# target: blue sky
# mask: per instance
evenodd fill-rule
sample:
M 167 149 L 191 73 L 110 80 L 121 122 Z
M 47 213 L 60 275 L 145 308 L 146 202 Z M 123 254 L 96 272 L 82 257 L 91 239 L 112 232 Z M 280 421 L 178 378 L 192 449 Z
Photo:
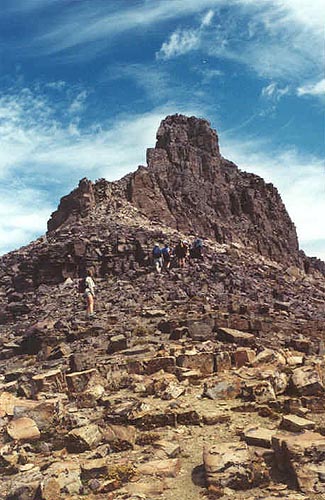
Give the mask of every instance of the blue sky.
M 145 162 L 146 148 L 155 145 L 155 133 L 162 118 L 175 112 L 207 118 L 218 132 L 221 153 L 245 170 L 256 173 L 277 187 L 297 228 L 301 248 L 309 255 L 325 259 L 325 223 L 324 116 L 325 93 L 323 20 L 325 11 L 324 0 L 186 0 L 0 0 L 0 178 L 0 254 L 26 244 L 46 231 L 46 222 L 62 196 L 72 190 L 81 178 L 116 180 Z

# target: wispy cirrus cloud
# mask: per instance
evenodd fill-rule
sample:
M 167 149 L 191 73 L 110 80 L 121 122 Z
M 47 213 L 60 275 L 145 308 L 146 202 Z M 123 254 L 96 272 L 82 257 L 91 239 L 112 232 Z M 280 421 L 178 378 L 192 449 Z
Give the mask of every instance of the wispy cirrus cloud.
M 273 82 L 268 85 L 262 88 L 261 95 L 262 97 L 272 101 L 274 102 L 278 102 L 282 99 L 281 98 L 288 94 L 290 90 L 288 85 L 284 87 L 281 88 L 276 82 Z
M 35 39 L 35 46 L 39 45 L 44 54 L 55 53 L 94 41 L 108 40 L 117 35 L 142 27 L 161 23 L 187 15 L 199 13 L 216 4 L 216 0 L 201 0 L 198 4 L 197 0 L 173 0 L 172 9 L 169 2 L 158 0 L 154 3 L 145 1 L 138 3 L 135 7 L 125 8 L 129 4 L 123 3 L 122 8 L 120 1 L 113 1 L 108 4 L 97 0 L 93 0 L 91 5 L 87 4 L 75 3 L 69 13 L 65 12 L 65 16 L 60 18 L 52 27 Z
M 204 54 L 213 58 L 234 61 L 247 67 L 263 78 L 283 80 L 291 79 L 301 86 L 302 77 L 308 74 L 311 78 L 319 74 L 322 63 L 323 37 L 323 17 L 324 7 L 323 0 L 230 0 L 173 0 L 171 9 L 170 2 L 163 0 L 152 2 L 141 0 L 130 7 L 130 3 L 123 0 L 80 2 L 66 2 L 66 0 L 47 0 L 44 4 L 39 0 L 14 0 L 6 3 L 2 10 L 3 15 L 15 8 L 18 14 L 47 6 L 57 6 L 51 12 L 51 17 L 44 22 L 32 25 L 26 42 L 22 35 L 15 42 L 11 41 L 10 49 L 18 49 L 31 57 L 37 57 L 60 53 L 60 62 L 90 59 L 105 51 L 110 43 L 117 38 L 145 27 L 162 25 L 168 21 L 178 24 L 161 44 L 158 58 L 166 59 L 182 55 L 198 48 Z M 153 56 L 157 51 L 157 47 L 153 47 Z
M 323 38 L 323 27 L 319 20 L 322 16 L 323 8 L 322 2 L 316 1 L 312 9 L 313 16 L 305 16 L 310 4 L 307 0 L 300 0 L 296 3 L 290 0 L 240 0 L 227 2 L 220 1 L 215 3 L 215 11 L 211 10 L 204 17 L 199 28 L 183 28 L 181 24 L 161 46 L 158 56 L 163 59 L 180 56 L 193 50 L 201 49 L 202 53 L 214 58 L 233 61 L 249 68 L 261 77 L 269 79 L 288 80 L 295 82 L 301 81 L 301 76 L 319 73 L 322 58 Z M 182 43 L 186 41 L 185 34 L 192 43 Z M 227 10 L 220 11 L 221 7 L 227 7 Z M 236 8 L 236 16 L 233 15 Z

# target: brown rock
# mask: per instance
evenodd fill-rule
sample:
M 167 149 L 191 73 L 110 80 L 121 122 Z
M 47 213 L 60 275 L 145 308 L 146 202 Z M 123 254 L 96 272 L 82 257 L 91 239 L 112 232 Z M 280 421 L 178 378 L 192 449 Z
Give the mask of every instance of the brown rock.
M 67 437 L 67 448 L 70 452 L 74 453 L 78 453 L 95 448 L 98 445 L 102 438 L 102 434 L 96 424 L 90 424 L 70 431 Z
M 231 417 L 229 413 L 216 410 L 209 410 L 211 411 L 205 410 L 207 411 L 201 411 L 200 414 L 202 421 L 205 425 L 214 425 L 218 424 L 227 423 L 231 421 Z
M 85 479 L 89 479 L 99 477 L 103 477 L 107 476 L 108 471 L 107 464 L 107 460 L 104 458 L 98 458 L 94 459 L 90 459 L 85 461 L 81 463 L 81 477 Z
M 134 445 L 136 440 L 137 434 L 136 428 L 130 425 L 127 426 L 115 425 L 112 424 L 107 427 L 103 433 L 103 438 L 105 442 L 109 443 L 114 451 L 119 451 L 123 450 L 132 449 Z
M 190 369 L 199 370 L 204 375 L 208 375 L 213 373 L 214 369 L 214 355 L 211 353 L 189 353 L 191 352 L 178 356 L 176 360 L 178 366 Z
M 145 361 L 145 374 L 150 375 L 157 372 L 161 370 L 163 370 L 166 372 L 172 373 L 175 371 L 176 361 L 175 357 L 171 356 L 159 356 L 155 357 Z
M 206 446 L 203 451 L 203 461 L 208 485 L 213 485 L 222 490 L 227 487 L 237 490 L 245 490 L 253 487 L 259 484 L 268 482 L 268 474 L 265 465 L 261 460 L 254 461 L 248 450 L 246 443 L 218 443 L 218 445 L 210 446 Z
M 264 349 L 256 355 L 255 359 L 253 363 L 256 366 L 260 364 L 284 365 L 283 366 L 286 364 L 286 359 L 284 355 L 283 355 L 279 352 L 272 349 L 266 348 L 268 349 Z
M 178 456 L 180 452 L 180 445 L 176 442 L 172 442 L 164 440 L 159 440 L 154 443 L 154 447 L 158 449 L 159 457 L 160 458 L 174 458 Z
M 253 349 L 245 348 L 239 348 L 233 353 L 235 365 L 238 369 L 248 363 L 250 363 L 254 361 L 256 355 L 254 350 Z
M 309 366 L 305 366 L 300 368 L 296 368 L 293 372 L 292 379 L 292 384 L 295 390 L 301 395 L 315 395 L 324 393 L 324 387 L 321 376 L 320 371 L 318 367 Z
M 276 397 L 274 389 L 269 381 L 262 381 L 260 382 L 254 381 L 250 382 L 245 382 L 243 386 L 243 396 L 260 404 L 263 404 L 271 401 L 275 401 Z
M 35 395 L 40 392 L 44 392 L 55 393 L 65 392 L 67 388 L 66 383 L 65 375 L 61 371 L 60 369 L 56 369 L 50 371 L 46 373 L 36 375 L 32 377 L 33 387 Z
M 40 432 L 34 420 L 26 417 L 22 417 L 13 420 L 8 424 L 7 428 L 7 432 L 12 439 L 19 441 L 32 441 L 40 439 Z
M 218 338 L 223 341 L 228 342 L 229 342 L 242 346 L 249 346 L 255 343 L 255 338 L 253 334 L 233 329 L 227 328 L 218 328 L 217 333 L 218 331 Z
M 39 403 L 35 401 L 18 398 L 12 394 L 5 391 L 0 394 L 0 417 L 7 415 L 14 416 L 14 410 L 15 406 L 19 406 L 21 408 L 27 408 L 25 409 L 35 408 Z
M 283 429 L 293 432 L 300 432 L 306 430 L 310 430 L 314 428 L 316 423 L 312 421 L 298 416 L 296 415 L 284 415 L 281 422 L 280 427 Z
M 134 483 L 130 483 L 125 486 L 129 495 L 135 495 L 136 497 L 149 498 L 153 495 L 153 496 L 160 495 L 165 491 L 167 487 L 165 483 L 156 479 L 152 482 L 141 481 Z M 149 495 L 149 497 L 146 496 Z
M 35 404 L 29 407 L 24 405 L 24 401 L 20 402 L 16 402 L 13 413 L 15 418 L 23 417 L 27 417 L 33 419 L 37 426 L 40 431 L 52 431 L 59 420 L 62 408 L 61 407 L 62 405 L 58 399 L 53 399 L 40 402 L 32 402 Z
M 250 427 L 244 431 L 244 438 L 245 442 L 249 445 L 255 446 L 259 446 L 265 448 L 271 448 L 272 437 L 273 437 L 277 431 L 259 427 Z
M 272 439 L 272 446 L 275 452 L 277 466 L 295 479 L 300 490 L 305 493 L 325 493 L 323 457 L 325 446 L 325 437 L 317 433 L 310 431 L 306 431 L 301 433 L 293 435 L 281 433 L 276 434 Z
M 69 390 L 74 393 L 83 392 L 87 387 L 91 379 L 97 374 L 97 370 L 95 369 L 91 369 L 83 371 L 71 373 L 66 375 L 66 379 Z
M 181 465 L 179 459 L 169 459 L 167 460 L 153 460 L 149 462 L 144 463 L 137 466 L 137 471 L 139 474 L 156 476 L 161 477 L 176 477 L 180 470 Z
M 55 478 L 54 477 L 50 477 L 42 482 L 40 486 L 40 491 L 41 499 L 44 500 L 56 500 L 60 499 L 61 495 L 61 489 L 59 481 Z
M 216 367 L 216 371 L 219 373 L 225 371 L 230 370 L 232 366 L 231 356 L 229 352 L 225 351 L 223 352 L 219 352 L 215 355 Z
M 123 335 L 117 335 L 110 338 L 107 349 L 107 353 L 110 354 L 127 349 L 127 340 L 125 336 Z
M 62 496 L 67 494 L 69 495 L 80 494 L 82 487 L 80 476 L 81 471 L 80 466 L 76 461 L 69 460 L 65 460 L 61 462 L 55 462 L 51 464 L 46 470 L 45 477 L 45 482 L 49 481 L 54 478 L 56 484 L 55 489 L 59 486 L 60 490 Z

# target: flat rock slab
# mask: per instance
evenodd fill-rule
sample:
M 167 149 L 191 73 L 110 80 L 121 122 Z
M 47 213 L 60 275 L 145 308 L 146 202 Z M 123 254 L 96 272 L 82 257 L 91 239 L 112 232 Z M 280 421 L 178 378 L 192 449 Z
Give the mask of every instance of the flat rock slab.
M 175 458 L 180 452 L 181 451 L 180 446 L 177 442 L 172 442 L 164 440 L 159 440 L 154 443 L 154 447 L 158 449 L 158 454 L 159 452 L 163 455 L 168 458 Z
M 227 328 L 219 328 L 217 329 L 218 339 L 223 341 L 228 342 L 234 343 L 241 346 L 248 346 L 253 344 L 255 340 L 255 336 L 253 334 L 233 329 Z
M 310 430 L 314 428 L 316 423 L 312 421 L 298 416 L 296 415 L 286 415 L 282 417 L 282 421 L 280 427 L 289 431 L 294 432 L 300 432 L 306 430 Z
M 142 314 L 142 316 L 152 318 L 156 317 L 165 316 L 166 314 L 167 313 L 163 310 L 157 309 L 153 309 L 151 310 L 144 310 Z
M 23 407 L 27 409 L 31 409 L 36 407 L 40 403 L 32 400 L 26 400 L 18 398 L 12 394 L 8 392 L 2 392 L 0 395 L 0 417 L 3 417 L 7 415 L 12 416 L 14 415 L 14 410 L 15 406 Z
M 40 439 L 40 432 L 35 421 L 30 418 L 26 417 L 22 417 L 13 420 L 8 424 L 7 428 L 7 432 L 12 439 L 19 441 L 32 441 Z
M 244 437 L 245 441 L 248 445 L 257 446 L 265 448 L 272 448 L 272 437 L 276 434 L 276 430 L 272 430 L 264 428 L 258 427 L 250 428 L 244 431 Z
M 176 459 L 157 460 L 153 460 L 149 462 L 138 465 L 137 472 L 144 475 L 150 475 L 162 477 L 176 477 L 180 470 L 181 465 L 179 459 L 175 458 Z
M 164 481 L 160 481 L 155 478 L 152 482 L 145 481 L 141 481 L 133 483 L 129 483 L 125 486 L 127 490 L 130 495 L 135 495 L 135 498 L 151 498 L 146 495 L 161 495 L 167 487 Z
M 68 387 L 70 392 L 81 392 L 85 390 L 91 379 L 97 372 L 97 370 L 93 368 L 94 369 L 85 370 L 78 372 L 73 372 L 66 375 L 66 379 Z

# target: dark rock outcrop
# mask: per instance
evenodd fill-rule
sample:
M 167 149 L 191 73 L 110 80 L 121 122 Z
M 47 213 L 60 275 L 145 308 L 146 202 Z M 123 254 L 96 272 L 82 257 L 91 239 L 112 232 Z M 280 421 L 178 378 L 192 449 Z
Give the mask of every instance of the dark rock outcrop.
M 186 233 L 198 234 L 215 239 L 219 243 L 235 242 L 242 245 L 251 247 L 255 251 L 272 259 L 282 262 L 302 265 L 298 250 L 298 242 L 295 228 L 275 187 L 257 176 L 240 171 L 237 166 L 220 155 L 217 135 L 206 120 L 180 115 L 173 115 L 163 120 L 158 130 L 156 146 L 147 150 L 147 167 L 140 166 L 136 172 L 127 176 L 120 181 L 111 184 L 103 180 L 94 184 L 86 179 L 81 180 L 78 187 L 69 195 L 62 198 L 58 210 L 53 213 L 48 223 L 49 234 L 61 226 L 84 218 L 99 207 L 116 205 L 119 200 L 127 200 L 150 219 Z

